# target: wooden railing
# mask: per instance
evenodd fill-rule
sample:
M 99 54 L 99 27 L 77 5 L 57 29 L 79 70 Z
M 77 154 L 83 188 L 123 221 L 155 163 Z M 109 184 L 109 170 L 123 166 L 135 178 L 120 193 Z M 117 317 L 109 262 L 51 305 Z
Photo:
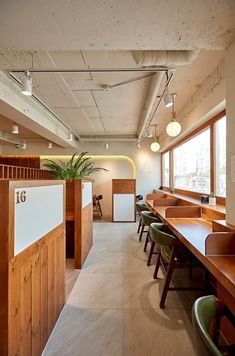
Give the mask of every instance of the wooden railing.
M 8 165 L 4 165 L 0 164 L 0 179 L 51 179 L 52 177 L 51 171 L 40 169 L 33 168 L 23 167 Z

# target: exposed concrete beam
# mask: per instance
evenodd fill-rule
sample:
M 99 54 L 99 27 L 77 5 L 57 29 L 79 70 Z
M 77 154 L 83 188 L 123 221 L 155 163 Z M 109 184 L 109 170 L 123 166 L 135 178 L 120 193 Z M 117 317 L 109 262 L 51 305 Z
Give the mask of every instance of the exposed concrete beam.
M 14 83 L 2 72 L 0 72 L 0 114 L 27 128 L 48 140 L 55 143 L 60 146 L 66 148 L 78 148 L 78 143 L 74 138 L 70 143 L 68 140 L 68 129 L 65 127 L 51 114 L 32 98 L 23 96 L 20 92 L 18 85 Z

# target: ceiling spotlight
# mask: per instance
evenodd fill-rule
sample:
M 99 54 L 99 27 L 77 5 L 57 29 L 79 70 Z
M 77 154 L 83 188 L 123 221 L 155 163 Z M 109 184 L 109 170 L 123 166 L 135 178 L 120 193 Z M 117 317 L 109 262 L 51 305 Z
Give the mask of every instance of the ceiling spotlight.
M 150 126 L 147 130 L 147 137 L 150 137 L 148 138 L 153 137 L 153 135 L 151 127 Z
M 48 142 L 48 149 L 51 149 L 53 146 L 52 142 Z
M 105 148 L 107 151 L 109 147 L 108 143 L 105 143 Z
M 151 148 L 152 152 L 156 152 L 159 151 L 160 147 L 160 143 L 159 145 L 156 133 L 156 129 L 157 125 L 154 125 L 155 128 L 155 132 L 154 141 L 150 146 L 150 150 Z
M 32 79 L 29 72 L 30 71 L 26 71 L 24 76 L 22 77 L 21 88 L 21 92 L 23 95 L 30 96 L 32 95 Z
M 169 94 L 169 90 L 168 87 L 166 87 L 163 97 L 165 105 L 165 107 L 168 107 L 166 108 L 173 106 L 173 99 L 170 93 Z
M 68 135 L 68 141 L 70 141 L 70 143 L 73 139 L 73 133 L 70 131 Z
M 172 118 L 171 122 L 167 125 L 166 130 L 167 134 L 172 137 L 174 137 L 180 134 L 181 130 L 181 126 L 179 122 L 176 121 L 175 103 L 175 98 L 176 94 L 174 92 L 172 95 L 173 103 L 172 114 Z
M 139 150 L 141 148 L 141 144 L 140 141 L 138 141 L 136 142 L 136 146 Z
M 15 123 L 12 127 L 12 133 L 15 134 L 19 134 L 19 129 L 17 125 Z
M 24 149 L 28 148 L 27 147 L 26 142 L 27 141 L 23 140 L 21 148 Z

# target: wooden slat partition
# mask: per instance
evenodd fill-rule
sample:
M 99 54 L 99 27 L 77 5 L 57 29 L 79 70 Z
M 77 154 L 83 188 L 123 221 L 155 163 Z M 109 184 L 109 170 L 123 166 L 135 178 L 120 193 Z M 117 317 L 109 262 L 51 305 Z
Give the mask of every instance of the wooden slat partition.
M 175 207 L 170 207 L 166 209 L 165 214 L 165 218 L 200 218 L 201 216 L 201 208 L 199 207 L 187 206 L 189 207 L 182 206 L 179 206 Z
M 51 179 L 52 175 L 51 171 L 33 168 L 15 166 L 3 165 L 2 163 L 0 166 L 0 180 L 3 179 Z
M 30 181 L 18 181 L 1 180 L 0 185 L 0 281 L 1 286 L 0 299 L 0 318 L 1 322 L 0 333 L 0 356 L 10 356 L 14 355 L 23 356 L 40 356 L 48 338 L 65 302 L 65 221 L 56 227 L 34 243 L 29 246 L 18 254 L 14 255 L 14 224 L 15 188 L 47 186 L 61 184 L 65 184 L 61 181 Z M 40 225 L 40 216 L 38 222 Z
M 178 204 L 178 199 L 172 198 L 174 199 L 169 198 L 165 199 L 167 198 L 161 198 L 157 199 L 154 199 L 153 202 L 153 206 L 177 206 Z
M 24 167 L 35 168 L 40 169 L 40 156 L 19 156 L 21 155 L 12 156 L 8 155 L 4 156 L 5 155 L 0 155 L 0 164 L 14 166 L 19 166 Z

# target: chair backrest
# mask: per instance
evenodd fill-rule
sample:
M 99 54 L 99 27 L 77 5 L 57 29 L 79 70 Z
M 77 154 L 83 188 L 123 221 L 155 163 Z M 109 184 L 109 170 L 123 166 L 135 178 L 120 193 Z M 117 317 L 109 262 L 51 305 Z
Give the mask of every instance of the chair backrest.
M 215 296 L 211 295 L 205 296 L 200 298 L 195 301 L 192 310 L 192 320 L 194 332 L 194 339 L 195 347 L 199 356 L 222 356 L 222 354 L 210 336 L 209 331 L 213 321 L 216 319 L 216 304 L 217 300 Z
M 159 228 L 159 224 L 157 223 L 151 223 L 149 231 L 151 239 L 157 243 L 158 245 L 165 246 L 172 246 L 172 243 L 175 238 L 174 236 L 166 233 L 162 231 L 162 227 Z
M 143 211 L 148 211 L 148 207 L 144 204 L 143 204 L 136 202 L 136 209 L 138 213 L 141 213 Z
M 159 222 L 159 220 L 152 212 L 148 211 L 142 211 L 141 213 L 142 221 L 144 225 L 148 225 L 148 227 L 151 223 L 155 222 Z

